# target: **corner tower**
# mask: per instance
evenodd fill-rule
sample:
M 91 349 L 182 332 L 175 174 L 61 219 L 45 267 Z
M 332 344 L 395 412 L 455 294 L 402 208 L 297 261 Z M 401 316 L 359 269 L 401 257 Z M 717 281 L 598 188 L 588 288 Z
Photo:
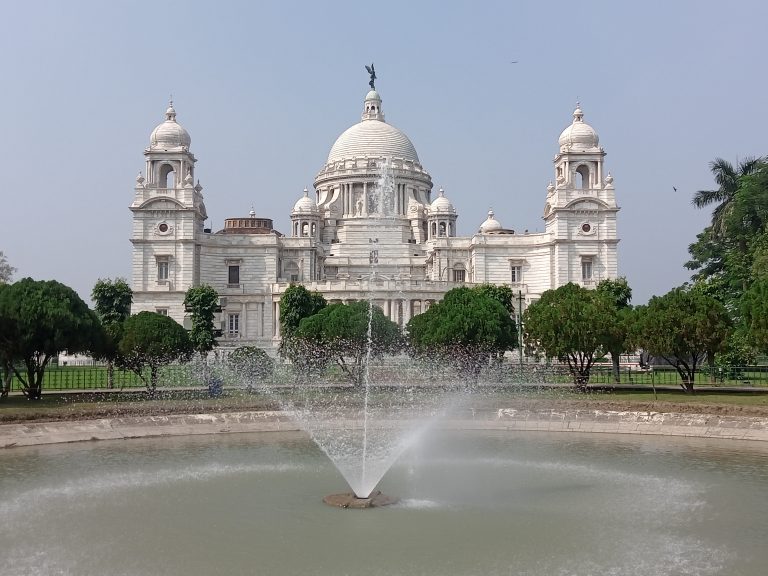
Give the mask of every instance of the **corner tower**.
M 133 312 L 148 310 L 172 315 L 180 323 L 184 318 L 183 304 L 184 294 L 188 288 L 199 283 L 200 265 L 200 243 L 207 214 L 200 184 L 194 184 L 195 157 L 190 150 L 191 139 L 189 133 L 176 121 L 176 113 L 171 100 L 165 114 L 165 120 L 152 131 L 149 145 L 143 153 L 146 159 L 145 176 L 140 173 L 136 180 L 134 199 L 130 207 L 133 214 L 133 228 L 131 241 L 133 245 L 132 286 L 134 293 Z
M 599 146 L 598 133 L 584 121 L 584 112 L 577 103 L 571 125 L 565 128 L 559 138 L 559 151 L 554 159 L 555 183 L 549 183 L 543 217 L 546 231 L 552 239 L 551 267 L 552 285 L 557 287 L 571 281 L 591 288 L 605 278 L 614 278 L 618 275 L 616 215 L 619 209 L 616 203 L 613 179 L 604 169 L 605 150 Z

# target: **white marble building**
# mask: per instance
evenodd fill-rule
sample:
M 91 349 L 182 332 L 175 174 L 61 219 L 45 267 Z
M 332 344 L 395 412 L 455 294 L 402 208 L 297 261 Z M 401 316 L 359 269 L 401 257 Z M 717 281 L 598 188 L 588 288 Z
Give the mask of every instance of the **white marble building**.
M 591 287 L 602 279 L 617 277 L 617 207 L 612 176 L 604 170 L 604 151 L 593 128 L 583 120 L 583 111 L 577 106 L 572 123 L 561 132 L 554 161 L 554 179 L 543 193 L 545 232 L 531 233 L 504 228 L 491 210 L 474 235 L 459 237 L 456 232 L 457 211 L 441 190 L 433 197 L 431 176 L 421 164 L 413 144 L 403 132 L 385 122 L 380 95 L 372 90 L 365 96 L 362 120 L 339 135 L 315 180 L 313 192 L 305 190 L 291 210 L 291 230 L 285 235 L 273 230 L 272 219 L 257 217 L 253 211 L 247 216 L 227 219 L 223 230 L 213 232 L 203 226 L 207 216 L 201 187 L 195 180 L 195 158 L 190 149 L 190 135 L 178 122 L 171 102 L 164 122 L 155 128 L 145 151 L 146 173 L 137 178 L 133 203 L 133 312 L 148 310 L 168 314 L 182 323 L 185 315 L 182 303 L 187 288 L 203 283 L 212 285 L 222 297 L 222 346 L 249 343 L 268 348 L 279 342 L 279 299 L 292 281 L 321 292 L 329 302 L 372 298 L 392 319 L 402 325 L 456 285 L 485 283 L 506 284 L 515 290 L 523 307 L 550 289 L 572 281 Z

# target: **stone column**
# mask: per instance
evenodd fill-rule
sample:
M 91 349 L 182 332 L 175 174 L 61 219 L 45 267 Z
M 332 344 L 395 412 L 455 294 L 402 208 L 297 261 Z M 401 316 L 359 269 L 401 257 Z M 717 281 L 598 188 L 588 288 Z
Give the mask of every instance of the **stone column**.
M 407 299 L 403 301 L 403 326 L 405 326 L 411 318 L 411 299 Z
M 274 303 L 273 310 L 274 310 L 273 314 L 274 330 L 274 336 L 278 338 L 280 337 L 280 306 L 279 301 Z
M 349 216 L 351 213 L 351 200 L 349 188 L 348 184 L 341 184 L 342 188 L 344 201 L 344 208 L 345 216 Z

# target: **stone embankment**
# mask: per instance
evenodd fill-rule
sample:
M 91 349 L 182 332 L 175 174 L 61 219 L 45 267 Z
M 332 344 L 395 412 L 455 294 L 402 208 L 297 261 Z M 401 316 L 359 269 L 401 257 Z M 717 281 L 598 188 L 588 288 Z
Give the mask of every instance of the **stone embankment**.
M 632 434 L 684 436 L 762 441 L 768 441 L 768 417 L 717 415 L 639 411 L 585 410 L 524 410 L 503 408 L 496 410 L 474 411 L 458 418 L 454 417 L 442 421 L 438 426 L 463 429 Z M 287 413 L 276 411 L 249 411 L 243 412 L 105 418 L 92 420 L 45 422 L 0 425 L 0 448 L 95 440 L 106 440 L 203 434 L 237 433 L 300 430 Z

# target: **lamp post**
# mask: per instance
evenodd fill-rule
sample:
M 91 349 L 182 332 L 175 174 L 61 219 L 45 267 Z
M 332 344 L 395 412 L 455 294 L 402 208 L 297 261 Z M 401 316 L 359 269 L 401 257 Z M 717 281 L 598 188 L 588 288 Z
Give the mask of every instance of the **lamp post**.
M 523 298 L 522 291 L 518 289 L 518 320 L 517 324 L 518 330 L 518 337 L 519 359 L 521 374 L 522 378 L 523 358 L 523 340 L 522 317 L 522 308 Z

